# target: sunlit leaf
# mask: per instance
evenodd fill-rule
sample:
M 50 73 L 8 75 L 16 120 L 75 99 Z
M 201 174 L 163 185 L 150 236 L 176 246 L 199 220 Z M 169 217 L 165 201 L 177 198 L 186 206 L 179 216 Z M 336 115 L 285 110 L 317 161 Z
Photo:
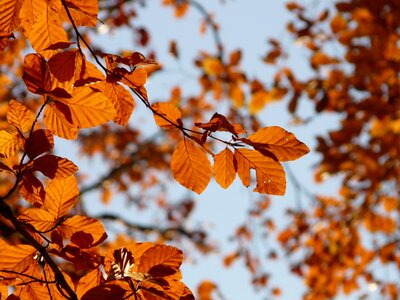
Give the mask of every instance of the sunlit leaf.
M 20 215 L 18 219 L 23 222 L 27 223 L 31 225 L 37 230 L 43 232 L 47 231 L 55 227 L 56 221 L 54 215 L 47 211 L 43 209 L 35 208 L 31 208 L 26 210 Z
M 29 245 L 19 245 L 15 246 L 8 246 L 0 250 L 0 269 L 9 270 L 22 273 L 31 265 L 35 263 L 34 257 L 37 252 L 35 248 Z
M 134 101 L 132 96 L 129 91 L 117 83 L 110 83 L 105 83 L 103 91 L 105 96 L 109 98 L 112 102 L 116 110 L 116 116 L 114 122 L 118 124 L 123 126 L 127 125 L 131 116 L 134 106 Z
M 46 176 L 52 179 L 55 178 L 62 179 L 74 174 L 78 171 L 78 167 L 72 162 L 65 158 L 63 158 L 53 155 L 47 154 L 35 159 L 33 165 L 33 169 L 39 171 Z
M 105 240 L 107 236 L 101 223 L 96 219 L 91 218 L 84 216 L 74 216 L 64 221 L 59 228 L 63 235 L 67 238 L 72 240 L 75 244 L 81 248 L 90 248 L 95 246 Z
M 52 1 L 47 4 L 45 8 L 35 21 L 30 29 L 28 37 L 31 43 L 33 48 L 38 52 L 45 49 L 51 45 L 60 42 L 67 42 L 68 40 L 66 33 L 62 26 L 60 18 L 58 12 L 61 8 L 61 3 L 56 1 Z
M 61 179 L 54 179 L 50 182 L 46 188 L 46 195 L 44 203 L 44 208 L 46 208 L 51 214 L 57 218 L 61 217 L 67 214 L 69 211 L 77 202 L 79 193 L 78 186 L 76 179 L 74 175 Z
M 254 191 L 264 194 L 278 195 L 282 195 L 285 193 L 286 183 L 285 173 L 280 163 L 275 161 L 271 158 L 263 155 L 259 152 L 255 150 L 243 149 L 236 148 L 234 155 L 237 162 L 237 172 L 243 184 L 247 187 L 250 185 L 250 170 L 253 169 L 256 171 L 256 180 L 257 184 Z
M 235 179 L 236 175 L 235 162 L 234 157 L 232 151 L 228 148 L 226 148 L 223 150 L 214 157 L 214 164 L 213 168 L 214 174 L 215 179 L 220 186 L 225 189 L 229 187 Z
M 279 161 L 285 161 L 294 160 L 299 158 L 306 154 L 310 151 L 308 147 L 303 143 L 296 139 L 293 133 L 288 132 L 282 128 L 277 126 L 272 126 L 270 127 L 266 127 L 259 130 L 255 133 L 249 136 L 246 140 L 250 140 L 253 147 L 257 150 L 266 150 L 273 153 Z
M 18 27 L 19 23 L 19 14 L 20 10 L 23 0 L 2 0 L 0 4 L 1 4 L 0 17 L 0 32 L 6 33 L 10 33 L 12 32 Z
M 177 147 L 172 156 L 171 163 L 171 170 L 174 177 L 178 182 L 187 188 L 199 194 L 201 194 L 207 186 L 210 180 L 212 173 L 212 169 L 206 154 L 196 146 L 191 140 L 184 138 L 178 143 Z
M 154 277 L 162 277 L 174 274 L 179 270 L 181 263 L 182 265 L 183 255 L 182 251 L 174 247 L 169 246 L 165 245 L 157 245 L 144 252 L 140 259 L 140 263 L 138 267 L 138 272 L 148 273 Z
M 152 104 L 152 109 L 158 113 L 158 114 L 155 113 L 153 114 L 156 124 L 164 129 L 169 130 L 176 129 L 177 126 L 182 126 L 181 116 L 182 118 L 181 112 L 176 106 L 172 104 L 167 102 L 166 103 L 160 102 L 162 103 L 156 103 Z
M 26 106 L 14 100 L 11 100 L 9 104 L 9 109 L 7 115 L 7 120 L 10 124 L 14 126 L 23 133 L 29 130 L 30 130 L 35 119 L 35 116 L 33 112 L 29 110 Z
M 98 1 L 88 1 L 70 0 L 66 0 L 65 3 L 68 8 L 70 12 L 75 25 L 80 26 L 96 26 L 97 22 L 98 5 Z M 68 17 L 64 16 L 65 19 L 69 21 Z
M 1 130 L 0 133 L 0 157 L 10 157 L 14 155 L 22 146 L 23 145 L 23 141 L 21 137 L 18 132 L 19 131 L 13 130 Z

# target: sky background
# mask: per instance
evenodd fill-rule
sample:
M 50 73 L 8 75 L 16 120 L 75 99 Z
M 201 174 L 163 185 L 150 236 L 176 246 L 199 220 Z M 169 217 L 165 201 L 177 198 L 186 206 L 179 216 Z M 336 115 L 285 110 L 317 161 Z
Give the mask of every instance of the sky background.
M 249 219 L 247 212 L 259 195 L 252 192 L 253 187 L 246 189 L 237 178 L 232 186 L 224 190 L 212 181 L 203 194 L 199 196 L 195 195 L 176 184 L 172 191 L 176 197 L 190 193 L 196 199 L 197 205 L 188 227 L 200 225 L 209 228 L 210 237 L 218 246 L 220 253 L 204 257 L 187 253 L 188 259 L 182 267 L 184 282 L 194 291 L 201 280 L 208 279 L 217 283 L 225 299 L 235 300 L 250 299 L 269 299 L 263 291 L 256 293 L 250 282 L 250 277 L 241 260 L 228 269 L 223 266 L 222 257 L 232 252 L 236 245 L 228 240 L 239 224 L 246 222 L 251 224 L 255 231 L 255 237 L 252 247 L 263 256 L 270 249 L 278 249 L 274 238 L 264 239 L 255 219 Z M 268 48 L 267 38 L 276 38 L 286 46 L 291 58 L 287 62 L 298 75 L 306 77 L 309 72 L 306 51 L 297 46 L 284 29 L 289 16 L 284 7 L 284 1 L 251 0 L 227 0 L 224 4 L 215 0 L 200 1 L 208 11 L 214 13 L 215 19 L 221 29 L 220 34 L 227 53 L 242 48 L 242 67 L 251 76 L 260 78 L 268 86 L 272 81 L 273 68 L 261 62 Z M 194 68 L 193 59 L 201 49 L 215 54 L 215 44 L 209 31 L 203 36 L 199 35 L 199 29 L 202 18 L 198 11 L 191 9 L 183 19 L 176 20 L 172 10 L 161 7 L 159 0 L 150 0 L 139 12 L 139 17 L 133 22 L 137 26 L 142 25 L 150 30 L 151 36 L 150 46 L 158 51 L 158 58 L 165 71 L 152 77 L 146 86 L 150 101 L 154 102 L 167 99 L 171 88 L 176 85 L 183 86 L 183 95 L 195 94 L 199 89 L 196 77 L 198 71 Z M 297 161 L 289 162 L 289 167 L 302 186 L 316 194 L 336 194 L 339 180 L 330 180 L 327 184 L 318 185 L 314 182 L 312 167 L 320 157 L 313 151 L 316 135 L 323 134 L 336 126 L 338 118 L 332 115 L 324 115 L 305 125 L 299 126 L 291 126 L 291 118 L 287 112 L 287 101 L 280 101 L 267 106 L 260 114 L 264 126 L 280 126 L 294 133 L 296 137 L 310 147 L 311 153 Z M 289 274 L 288 261 L 282 255 L 278 261 L 263 261 L 263 267 L 271 274 L 270 285 L 282 288 L 283 293 L 281 299 L 299 299 L 304 289 L 301 280 Z M 271 207 L 268 212 L 280 229 L 286 226 L 284 211 L 290 207 L 295 208 L 300 201 L 303 208 L 309 207 L 311 203 L 303 194 L 301 198 L 289 178 L 285 197 L 273 197 Z M 84 199 L 88 210 L 95 214 L 106 211 L 120 213 L 125 217 L 134 221 L 151 217 L 151 214 L 142 215 L 133 208 L 126 209 L 126 203 L 117 197 L 109 207 L 101 207 L 98 194 L 92 193 Z M 122 29 L 92 39 L 95 43 L 102 44 L 109 53 L 122 49 L 137 51 L 141 49 L 132 49 L 134 34 L 130 30 Z M 151 113 L 137 100 L 131 122 L 151 134 L 156 129 Z M 96 174 L 102 174 L 101 160 L 89 161 L 72 158 L 79 155 L 71 152 L 70 142 L 61 140 L 56 142 L 62 146 L 60 151 L 77 163 L 83 172 L 96 168 Z M 168 54 L 169 40 L 177 40 L 181 59 L 177 61 Z M 313 114 L 313 108 L 307 101 L 300 101 L 300 115 L 306 117 Z M 311 1 L 317 9 L 319 1 Z

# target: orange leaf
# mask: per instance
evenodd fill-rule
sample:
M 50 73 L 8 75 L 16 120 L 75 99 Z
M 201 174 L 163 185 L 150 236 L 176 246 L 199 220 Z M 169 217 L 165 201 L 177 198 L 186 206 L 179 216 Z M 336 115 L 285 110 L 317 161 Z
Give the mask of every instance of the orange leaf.
M 79 300 L 88 290 L 89 290 L 99 285 L 101 280 L 102 274 L 99 269 L 95 269 L 90 272 L 84 276 L 80 278 L 80 279 L 77 285 L 76 292 Z
M 211 178 L 212 172 L 211 166 L 206 154 L 193 144 L 195 143 L 185 138 L 178 143 L 177 147 L 172 156 L 171 165 L 171 170 L 174 177 L 178 182 L 187 188 L 199 194 L 201 194 L 207 186 Z
M 140 259 L 140 263 L 138 267 L 138 272 L 148 273 L 154 277 L 161 277 L 168 276 L 174 274 L 178 272 L 183 259 L 183 255 L 182 251 L 174 247 L 169 246 L 165 245 L 157 245 L 144 252 Z
M 71 174 L 71 176 L 61 179 L 54 179 L 50 182 L 46 188 L 46 195 L 44 203 L 44 206 L 54 217 L 59 218 L 67 214 L 69 211 L 77 202 L 79 193 L 78 186 L 75 176 Z
M 74 89 L 71 99 L 57 99 L 70 109 L 70 116 L 64 112 L 62 112 L 69 122 L 78 128 L 85 128 L 94 127 L 105 123 L 110 120 L 113 120 L 116 114 L 115 109 L 111 101 L 98 90 L 90 87 L 80 87 Z
M 51 179 L 56 178 L 60 179 L 65 178 L 72 175 L 78 171 L 78 167 L 72 162 L 65 158 L 63 158 L 53 155 L 47 154 L 49 155 L 44 155 L 34 160 L 33 167 L 34 171 L 39 171 Z
M 70 139 L 76 139 L 78 135 L 78 130 L 77 126 L 71 123 L 72 122 L 71 117 L 71 113 L 69 107 L 62 102 L 58 101 L 53 101 L 46 106 L 44 113 L 44 122 L 45 126 L 53 132 L 53 134 L 63 138 Z
M 25 145 L 25 149 L 29 158 L 33 159 L 42 154 L 54 148 L 54 139 L 52 133 L 48 130 L 38 129 L 40 130 L 35 130 L 29 137 L 26 141 Z
M 71 241 L 82 249 L 94 247 L 103 241 L 107 238 L 107 234 L 105 233 L 104 228 L 100 222 L 96 219 L 91 218 L 84 216 L 73 216 L 62 223 L 59 228 L 64 237 L 71 240 Z
M 23 141 L 21 137 L 18 132 L 19 131 L 13 130 L 1 130 L 0 133 L 0 157 L 10 157 L 14 155 L 22 146 Z
M 25 170 L 22 180 L 19 185 L 19 191 L 20 193 L 32 206 L 41 207 L 43 204 L 45 196 L 45 191 L 42 182 L 34 176 L 30 170 L 26 171 Z
M 203 280 L 199 285 L 197 289 L 199 300 L 212 300 L 212 292 L 217 288 L 215 284 L 212 282 L 208 280 Z
M 156 114 L 154 114 L 154 118 L 157 125 L 164 129 L 169 130 L 176 129 L 176 125 L 177 127 L 182 126 L 182 122 L 181 119 L 182 115 L 180 110 L 174 105 L 170 103 L 166 102 L 162 103 L 155 103 L 151 105 L 152 109 L 156 111 L 159 114 L 163 116 L 167 119 L 173 123 L 173 124 L 169 122 L 162 117 Z
M 195 127 L 196 126 L 203 129 L 214 132 L 217 131 L 227 131 L 235 135 L 237 137 L 239 133 L 240 134 L 246 133 L 246 132 L 240 124 L 230 124 L 230 123 L 226 118 L 226 117 L 220 114 L 216 113 L 214 113 L 214 114 L 208 123 L 195 123 Z
M 271 158 L 263 155 L 259 152 L 255 150 L 243 149 L 236 149 L 234 155 L 237 162 L 237 172 L 243 184 L 247 187 L 250 185 L 250 170 L 255 168 L 256 174 L 257 185 L 254 191 L 264 194 L 281 195 L 285 194 L 286 182 L 285 173 L 280 163 L 275 161 Z
M 55 1 L 48 2 L 44 1 L 46 3 L 46 7 L 37 18 L 32 25 L 28 34 L 28 38 L 36 52 L 39 52 L 47 48 L 51 45 L 60 42 L 69 42 L 65 31 L 62 26 L 60 17 L 59 16 L 59 12 L 62 8 L 61 7 L 61 2 Z
M 297 159 L 306 154 L 310 151 L 308 147 L 303 143 L 296 139 L 296 138 L 292 133 L 288 132 L 282 128 L 277 126 L 270 127 L 266 127 L 259 130 L 255 133 L 251 135 L 246 139 L 243 139 L 243 141 L 249 140 L 252 142 L 249 144 L 259 151 L 266 150 L 272 153 L 280 161 L 286 161 L 293 160 Z
M 65 3 L 69 10 L 76 26 L 96 26 L 97 22 L 98 6 L 98 1 L 91 0 L 89 1 L 70 0 L 66 0 Z M 64 18 L 69 21 L 68 17 L 65 12 Z M 64 8 L 63 11 L 64 14 Z
M 14 31 L 19 25 L 19 14 L 20 10 L 23 0 L 2 0 L 1 2 L 0 19 L 0 32 L 3 33 L 10 33 Z
M 35 116 L 33 112 L 29 110 L 26 106 L 14 100 L 11 100 L 9 104 L 9 109 L 7 115 L 7 119 L 8 123 L 16 127 L 22 133 L 27 131 L 30 130 L 35 119 Z
M 141 68 L 136 68 L 132 71 L 127 73 L 123 72 L 121 82 L 130 87 L 130 88 L 137 89 L 137 88 L 142 86 L 146 83 L 147 77 L 147 73 L 145 69 Z
M 214 167 L 213 165 L 215 179 L 220 186 L 225 189 L 229 187 L 235 179 L 236 175 L 236 171 L 234 157 L 232 151 L 228 148 L 226 148 L 223 150 L 214 157 Z
M 134 101 L 132 96 L 129 91 L 117 83 L 112 83 L 106 82 L 102 90 L 105 96 L 109 98 L 112 102 L 115 108 L 117 113 L 114 122 L 125 127 L 128 123 L 134 107 Z
M 9 246 L 5 247 L 0 250 L 0 269 L 7 270 L 11 270 L 17 272 L 22 273 L 31 265 L 35 263 L 34 256 L 37 252 L 35 248 L 29 245 L 18 245 L 16 246 Z
M 18 219 L 23 222 L 27 223 L 31 225 L 37 230 L 43 232 L 48 231 L 54 227 L 56 223 L 56 218 L 49 212 L 43 209 L 35 208 L 30 208 L 26 210 L 19 216 L 19 218 Z

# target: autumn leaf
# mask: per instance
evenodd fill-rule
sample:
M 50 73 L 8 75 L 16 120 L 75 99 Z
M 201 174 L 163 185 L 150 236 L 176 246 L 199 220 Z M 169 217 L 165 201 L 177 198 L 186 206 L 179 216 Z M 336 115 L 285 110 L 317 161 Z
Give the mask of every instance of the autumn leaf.
M 255 168 L 256 174 L 256 179 L 257 185 L 254 191 L 264 194 L 279 195 L 284 195 L 286 187 L 286 182 L 285 173 L 280 163 L 275 161 L 271 158 L 263 155 L 259 152 L 255 150 L 243 149 L 236 148 L 235 151 L 234 156 L 237 162 L 237 172 L 243 184 L 247 187 L 250 185 L 250 170 Z
M 52 179 L 57 178 L 62 179 L 74 174 L 78 171 L 78 167 L 73 163 L 67 159 L 63 158 L 53 155 L 48 154 L 40 157 L 34 160 L 33 166 L 33 170 L 39 171 L 46 176 Z
M 56 218 L 59 218 L 67 214 L 68 214 L 69 210 L 77 203 L 79 193 L 78 186 L 75 176 L 71 174 L 71 176 L 61 179 L 56 178 L 51 181 L 46 188 L 46 195 L 44 203 L 44 208 Z
M 7 119 L 8 123 L 14 126 L 22 133 L 23 133 L 31 129 L 33 123 L 35 119 L 35 116 L 33 112 L 29 110 L 26 106 L 14 100 L 11 100 L 9 104 L 9 109 L 7 115 Z
M 14 130 L 1 130 L 0 133 L 0 157 L 10 157 L 14 155 L 22 146 L 23 145 L 23 141 L 18 131 Z
M 197 122 L 196 121 L 195 126 L 212 132 L 219 131 L 227 131 L 231 133 L 237 137 L 239 134 L 243 134 L 247 132 L 243 128 L 240 124 L 232 124 L 228 121 L 226 117 L 218 113 L 214 113 L 214 115 L 213 115 L 208 123 L 201 123 Z
M 28 33 L 28 38 L 31 43 L 33 48 L 38 52 L 40 52 L 48 47 L 53 44 L 60 42 L 67 42 L 68 40 L 66 33 L 62 26 L 58 11 L 59 12 L 61 8 L 61 2 L 53 1 L 46 4 L 45 10 L 42 10 L 40 15 L 38 15 Z
M 65 3 L 71 15 L 75 25 L 80 26 L 96 26 L 97 22 L 98 5 L 98 1 L 88 1 L 70 0 L 66 0 Z M 70 21 L 63 8 L 62 12 L 65 20 Z
M 88 291 L 93 288 L 99 285 L 100 285 L 101 280 L 102 276 L 101 271 L 98 269 L 94 269 L 87 274 L 83 276 L 80 278 L 76 288 L 76 292 L 78 296 L 79 299 Z
M 66 120 L 78 128 L 88 128 L 100 125 L 114 119 L 116 112 L 111 100 L 104 95 L 97 89 L 89 87 L 78 87 L 80 88 L 75 88 L 71 99 L 57 99 L 69 108 L 69 112 L 60 110 L 65 116 Z
M 37 130 L 36 130 L 30 135 L 26 141 L 25 146 L 25 150 L 27 154 L 30 159 L 34 159 L 40 155 L 54 148 L 54 139 L 52 133 L 48 130 L 39 129 Z
M 35 177 L 31 171 L 29 170 L 28 170 L 24 172 L 24 177 L 23 175 L 22 180 L 19 185 L 19 191 L 22 197 L 23 196 L 32 206 L 36 207 L 40 207 L 43 205 L 45 197 L 45 190 L 41 181 Z
M 37 231 L 44 232 L 48 231 L 51 229 L 53 229 L 56 223 L 56 219 L 53 214 L 43 209 L 37 208 L 30 208 L 26 210 L 19 216 L 19 218 L 18 219 L 23 222 L 32 225 Z
M 139 272 L 147 273 L 154 277 L 162 277 L 171 275 L 179 271 L 180 265 L 182 264 L 183 256 L 182 251 L 174 247 L 169 246 L 165 245 L 157 245 L 145 251 L 141 257 L 140 262 L 138 269 Z
M 296 139 L 296 138 L 292 133 L 288 132 L 282 128 L 277 126 L 271 126 L 262 128 L 255 133 L 242 140 L 252 146 L 259 151 L 266 150 L 270 152 L 280 161 L 288 161 L 297 159 L 308 153 L 310 151 L 308 147 L 303 143 Z
M 75 80 L 79 78 L 80 73 L 82 70 L 82 57 L 80 53 L 77 49 L 73 49 L 66 51 L 57 53 L 51 57 L 48 61 L 48 66 L 50 71 L 59 82 L 64 82 L 69 81 L 76 77 Z
M 106 82 L 101 89 L 106 97 L 111 100 L 116 110 L 116 115 L 114 119 L 114 122 L 122 126 L 126 126 L 128 123 L 134 108 L 134 101 L 132 96 L 129 91 L 124 88 L 124 87 L 117 83 L 112 83 Z
M 54 101 L 47 104 L 44 113 L 44 123 L 47 128 L 51 130 L 54 135 L 67 139 L 77 139 L 79 129 L 76 125 L 72 124 L 71 113 L 69 107 L 62 102 L 58 101 Z
M 236 164 L 233 153 L 229 148 L 226 148 L 223 150 L 214 157 L 214 167 L 213 165 L 214 175 L 215 179 L 220 186 L 225 189 L 229 187 L 235 179 L 236 175 Z
M 29 266 L 35 263 L 34 256 L 37 252 L 35 248 L 29 245 L 18 245 L 14 246 L 10 246 L 2 247 L 0 251 L 0 270 L 11 270 L 19 273 L 23 273 Z
M 176 128 L 182 126 L 182 121 L 181 119 L 182 115 L 180 110 L 174 105 L 170 103 L 166 102 L 161 102 L 159 103 L 155 103 L 151 105 L 152 109 L 158 114 L 154 113 L 154 115 L 153 113 L 154 119 L 157 125 L 166 130 L 169 130 L 178 129 Z
M 96 219 L 91 218 L 84 216 L 78 216 L 76 215 L 64 221 L 59 227 L 60 232 L 62 233 L 65 238 L 69 239 L 76 245 L 83 249 L 94 247 L 103 241 L 107 238 L 107 234 L 105 233 L 104 228 L 100 222 Z
M 1 2 L 0 19 L 0 33 L 5 33 L 5 34 L 13 32 L 19 25 L 19 14 L 23 0 L 2 0 Z
M 206 154 L 196 146 L 191 140 L 184 138 L 178 143 L 177 147 L 172 156 L 171 163 L 171 170 L 174 177 L 178 182 L 187 188 L 199 194 L 201 194 L 207 186 L 210 180 L 212 174 L 212 170 Z

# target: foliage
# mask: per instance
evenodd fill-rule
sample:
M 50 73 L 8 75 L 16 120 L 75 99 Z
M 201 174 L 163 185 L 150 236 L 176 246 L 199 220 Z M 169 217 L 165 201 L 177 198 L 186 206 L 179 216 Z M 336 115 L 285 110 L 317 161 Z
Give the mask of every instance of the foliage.
M 241 65 L 242 50 L 226 51 L 215 17 L 199 2 L 192 0 L 162 0 L 166 11 L 173 9 L 177 18 L 182 18 L 193 9 L 205 18 L 199 29 L 203 35 L 210 31 L 215 43 L 215 53 L 202 52 L 195 59 L 200 89 L 196 95 L 185 96 L 180 86 L 173 88 L 167 101 L 154 101 L 144 88 L 148 78 L 163 71 L 157 59 L 157 50 L 151 49 L 149 29 L 137 26 L 133 21 L 146 1 L 0 0 L 0 83 L 4 88 L 0 92 L 0 173 L 0 233 L 0 294 L 11 299 L 194 299 L 194 293 L 183 283 L 180 269 L 184 252 L 168 243 L 184 249 L 184 242 L 189 242 L 205 255 L 212 249 L 204 229 L 189 230 L 183 225 L 194 209 L 195 203 L 190 197 L 174 204 L 167 199 L 168 173 L 185 188 L 199 194 L 206 189 L 212 177 L 225 190 L 237 177 L 245 187 L 254 186 L 254 191 L 260 194 L 255 211 L 249 212 L 271 232 L 275 230 L 274 220 L 267 215 L 271 195 L 284 195 L 286 187 L 286 175 L 281 163 L 298 159 L 310 150 L 291 133 L 278 126 L 264 126 L 258 115 L 269 102 L 286 99 L 295 123 L 304 124 L 328 111 L 341 117 L 340 128 L 316 139 L 321 159 L 315 173 L 316 181 L 324 181 L 328 176 L 343 175 L 339 197 L 308 194 L 290 172 L 289 177 L 311 200 L 311 209 L 288 210 L 289 226 L 277 232 L 278 240 L 290 259 L 292 272 L 303 278 L 306 286 L 304 299 L 330 299 L 342 293 L 349 294 L 370 283 L 379 287 L 381 295 L 397 300 L 399 293 L 398 283 L 378 276 L 374 265 L 389 265 L 398 272 L 400 265 L 398 218 L 400 140 L 399 135 L 399 46 L 400 8 L 395 1 L 354 0 L 336 3 L 319 12 L 292 1 L 286 7 L 295 20 L 288 22 L 287 31 L 307 50 L 312 73 L 306 78 L 297 76 L 296 71 L 287 66 L 286 46 L 273 38 L 262 62 L 276 67 L 272 85 L 246 72 Z M 163 224 L 140 225 L 113 214 L 93 215 L 81 204 L 81 198 L 93 190 L 100 190 L 104 204 L 112 202 L 115 195 L 123 195 L 132 204 L 143 209 L 155 204 L 165 216 Z M 223 260 L 227 267 L 240 258 L 245 262 L 255 287 L 268 289 L 275 298 L 281 294 L 280 288 L 268 286 L 269 275 L 258 263 L 260 259 L 248 244 L 253 238 L 252 229 L 247 224 L 239 226 L 235 234 L 237 249 Z M 55 136 L 68 140 L 78 140 L 80 153 L 90 158 L 100 157 L 109 173 L 89 184 L 72 161 L 55 154 Z M 95 45 L 90 39 L 102 25 L 116 30 L 127 27 L 135 33 L 137 45 L 146 55 L 131 50 L 114 53 Z M 143 106 L 161 130 L 152 136 L 146 135 L 137 122 L 129 121 L 137 106 Z M 197 289 L 197 299 L 224 298 L 216 283 L 205 280 Z M 131 233 L 108 239 L 106 222 L 122 223 Z M 308 99 L 315 104 L 315 117 L 304 118 L 298 104 Z M 180 59 L 180 48 L 176 41 L 170 41 L 169 52 L 175 59 Z M 269 258 L 276 258 L 277 254 L 271 251 Z

